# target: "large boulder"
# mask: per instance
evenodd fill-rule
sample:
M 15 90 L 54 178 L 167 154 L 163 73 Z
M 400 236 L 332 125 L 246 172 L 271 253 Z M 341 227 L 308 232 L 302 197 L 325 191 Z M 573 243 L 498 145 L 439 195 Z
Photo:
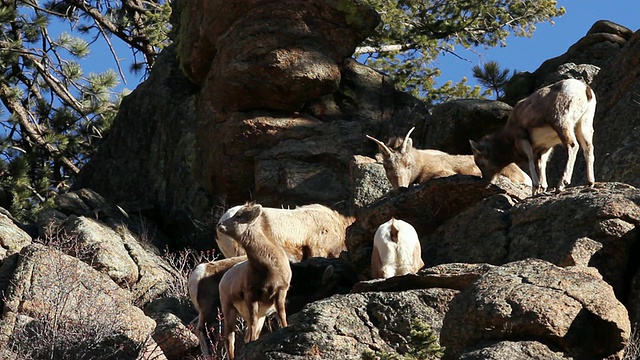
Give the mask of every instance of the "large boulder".
M 637 226 L 640 222 L 640 191 L 626 184 L 614 183 L 597 183 L 594 188 L 572 187 L 558 194 L 547 193 L 517 201 L 506 195 L 497 195 L 483 200 L 452 218 L 430 235 L 423 237 L 423 258 L 427 266 L 453 262 L 486 263 L 497 265 L 528 258 L 544 259 L 559 266 L 583 265 L 596 267 L 608 283 L 612 285 L 619 299 L 627 303 L 630 276 L 639 268 L 632 259 L 638 256 Z
M 598 104 L 595 122 L 595 131 L 594 138 L 596 162 L 595 166 L 596 180 L 601 181 L 616 181 L 625 182 L 635 186 L 640 186 L 640 152 L 637 151 L 639 144 L 635 131 L 640 124 L 640 113 L 638 109 L 640 101 L 640 69 L 637 65 L 640 61 L 640 31 L 636 31 L 626 44 L 611 61 L 609 65 L 602 68 L 593 85 L 598 97 Z M 579 171 L 576 176 L 582 176 Z
M 156 325 L 153 320 L 145 316 L 142 310 L 132 305 L 131 294 L 120 287 L 107 276 L 98 272 L 83 262 L 51 248 L 38 244 L 32 244 L 22 249 L 10 286 L 5 293 L 6 301 L 0 321 L 0 347 L 9 346 L 36 358 L 43 356 L 59 358 L 76 358 L 80 356 L 131 359 L 135 358 Z
M 442 345 L 446 347 L 445 359 L 457 359 L 461 354 L 485 341 L 522 340 L 534 339 L 552 349 L 558 349 L 570 356 L 582 359 L 620 358 L 632 330 L 626 309 L 616 298 L 612 288 L 598 275 L 584 267 L 576 267 L 569 269 L 560 268 L 541 260 L 529 259 L 507 264 L 489 271 L 476 282 L 458 294 L 450 304 L 450 308 L 445 317 L 440 338 Z
M 500 129 L 506 122 L 513 108 L 503 102 L 477 99 L 459 99 L 434 106 L 432 118 L 425 124 L 424 139 L 420 143 L 423 148 L 437 149 L 452 154 L 471 154 L 469 140 L 477 140 L 484 135 Z
M 369 293 L 338 295 L 313 303 L 291 318 L 291 325 L 246 345 L 239 359 L 261 360 L 265 359 L 276 360 L 308 359 L 311 355 L 314 359 L 362 359 L 362 354 L 367 351 L 406 351 L 407 339 L 411 330 L 412 320 L 418 320 L 429 325 L 437 333 L 442 325 L 442 320 L 447 309 L 447 304 L 458 291 L 446 289 L 428 289 L 402 292 Z
M 42 240 L 43 242 L 83 261 L 107 275 L 123 288 L 132 292 L 135 304 L 142 305 L 170 291 L 172 286 L 181 276 L 166 262 L 153 242 L 166 243 L 162 234 L 141 218 L 131 218 L 120 208 L 93 191 L 86 188 L 59 196 L 56 200 L 58 208 L 41 213 L 38 221 Z

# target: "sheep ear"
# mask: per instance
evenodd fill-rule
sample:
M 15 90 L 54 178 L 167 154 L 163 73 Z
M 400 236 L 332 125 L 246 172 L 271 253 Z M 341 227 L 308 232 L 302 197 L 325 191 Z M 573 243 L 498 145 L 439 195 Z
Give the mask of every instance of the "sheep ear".
M 246 208 L 246 217 L 247 223 L 251 223 L 253 222 L 262 214 L 263 210 L 262 206 L 258 204 L 254 204 L 256 205 L 248 206 Z
M 333 265 L 328 265 L 330 266 L 327 266 L 323 274 L 322 281 L 323 284 L 326 284 L 330 279 L 333 275 L 334 271 L 334 269 Z

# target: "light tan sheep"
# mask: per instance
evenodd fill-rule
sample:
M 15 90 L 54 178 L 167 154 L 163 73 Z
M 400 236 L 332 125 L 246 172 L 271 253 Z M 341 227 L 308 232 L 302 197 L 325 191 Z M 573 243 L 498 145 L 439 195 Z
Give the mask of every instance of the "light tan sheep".
M 483 138 L 479 142 L 470 141 L 476 161 L 484 178 L 491 179 L 508 164 L 528 162 L 529 169 L 533 181 L 532 194 L 547 190 L 546 165 L 553 147 L 558 144 L 563 144 L 568 154 L 564 172 L 557 188 L 559 192 L 570 184 L 579 144 L 583 151 L 586 163 L 587 183 L 592 186 L 595 182 L 594 171 L 593 122 L 596 106 L 596 98 L 592 89 L 580 80 L 566 79 L 540 89 L 516 104 L 505 126 L 500 130 Z
M 391 148 L 379 140 L 367 135 L 368 138 L 378 144 L 387 177 L 393 188 L 406 187 L 415 182 L 423 183 L 434 178 L 446 177 L 457 174 L 481 176 L 481 171 L 475 163 L 473 155 L 452 155 L 438 150 L 426 149 L 422 150 L 414 148 L 410 136 L 415 128 L 411 128 L 397 149 Z M 500 173 L 516 183 L 523 183 L 531 186 L 531 178 L 515 164 L 511 164 L 503 169 Z
M 341 252 L 346 249 L 345 239 L 347 227 L 351 225 L 355 219 L 353 217 L 345 216 L 325 206 L 318 204 L 312 204 L 290 209 L 262 207 L 262 215 L 256 220 L 255 224 L 263 229 L 264 235 L 284 249 L 290 261 L 297 262 L 312 257 L 338 257 Z M 249 225 L 238 216 L 239 210 L 236 215 L 218 223 L 217 231 L 237 241 L 244 233 Z M 235 252 L 227 255 L 232 256 L 244 255 L 244 251 L 240 248 L 235 248 Z M 244 204 L 245 209 L 253 204 Z
M 239 244 L 246 250 L 247 261 L 235 265 L 225 273 L 220 281 L 219 288 L 220 299 L 225 321 L 224 330 L 225 344 L 230 360 L 235 357 L 235 335 L 234 331 L 237 317 L 242 316 L 247 323 L 248 327 L 245 334 L 245 342 L 253 341 L 258 338 L 266 316 L 275 309 L 279 324 L 283 327 L 287 326 L 285 303 L 287 293 L 290 286 L 292 274 L 288 258 L 282 247 L 271 240 L 266 233 L 268 228 L 262 226 L 259 221 L 262 217 L 263 209 L 259 204 L 249 204 L 240 209 L 234 216 L 239 224 L 246 225 L 246 229 L 238 239 Z
M 207 326 L 213 325 L 216 321 L 218 317 L 218 308 L 220 307 L 219 284 L 223 276 L 230 268 L 239 263 L 247 260 L 246 256 L 240 256 L 206 263 L 202 263 L 195 267 L 188 277 L 188 289 L 190 298 L 195 308 L 198 312 L 198 320 L 195 331 L 198 337 L 202 353 L 208 359 L 211 355 L 211 351 L 207 337 Z

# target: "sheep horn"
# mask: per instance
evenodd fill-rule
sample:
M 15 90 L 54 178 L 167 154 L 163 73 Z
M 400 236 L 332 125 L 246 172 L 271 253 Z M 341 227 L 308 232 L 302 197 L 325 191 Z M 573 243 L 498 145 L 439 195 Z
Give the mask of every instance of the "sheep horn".
M 405 153 L 407 149 L 406 150 L 408 139 L 409 139 L 412 132 L 414 131 L 415 127 L 412 127 L 406 135 L 403 141 L 401 151 L 403 153 Z
M 366 135 L 367 138 L 377 143 L 382 151 L 386 153 L 386 155 L 390 156 L 392 153 L 390 149 L 382 142 L 373 137 Z

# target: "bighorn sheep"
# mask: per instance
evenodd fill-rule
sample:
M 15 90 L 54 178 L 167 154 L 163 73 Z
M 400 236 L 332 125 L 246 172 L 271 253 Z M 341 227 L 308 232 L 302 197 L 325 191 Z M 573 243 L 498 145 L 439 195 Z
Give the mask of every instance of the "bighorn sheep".
M 220 305 L 219 286 L 220 281 L 225 273 L 233 266 L 247 259 L 246 256 L 239 256 L 206 263 L 202 263 L 195 267 L 188 277 L 188 290 L 190 298 L 195 308 L 198 312 L 198 319 L 196 327 L 196 334 L 198 337 L 202 353 L 208 359 L 211 355 L 207 339 L 207 325 L 211 326 L 216 321 Z
M 244 318 L 248 326 L 245 335 L 245 343 L 257 339 L 263 326 L 266 315 L 275 309 L 278 321 L 283 328 L 287 326 L 285 303 L 287 292 L 290 286 L 292 273 L 287 255 L 284 250 L 265 233 L 266 228 L 258 224 L 263 214 L 262 206 L 255 204 L 248 204 L 241 208 L 234 216 L 238 224 L 246 225 L 246 229 L 238 241 L 245 250 L 247 255 L 247 261 L 239 263 L 228 270 L 223 276 L 219 284 L 220 300 L 225 321 L 224 328 L 225 345 L 230 359 L 234 359 L 235 343 L 235 335 L 234 331 L 238 314 Z
M 399 146 L 399 150 L 391 148 L 376 138 L 366 135 L 366 137 L 378 144 L 380 152 L 383 158 L 383 164 L 388 179 L 394 189 L 401 187 L 407 187 L 414 182 L 423 183 L 434 178 L 445 177 L 457 174 L 481 176 L 481 171 L 475 163 L 473 155 L 451 155 L 443 151 L 429 149 L 421 150 L 414 148 L 410 136 L 415 128 L 411 128 Z M 507 177 L 513 182 L 531 185 L 531 181 L 528 175 L 515 164 L 511 164 L 504 168 L 501 174 Z
M 297 262 L 307 258 L 316 256 L 325 257 L 338 257 L 341 251 L 346 250 L 345 240 L 347 227 L 353 223 L 354 218 L 342 215 L 328 207 L 318 204 L 312 204 L 290 209 L 284 209 L 263 207 L 261 214 L 252 226 L 260 227 L 267 237 L 283 248 L 292 262 Z M 249 224 L 238 216 L 240 210 L 234 216 L 218 223 L 217 231 L 234 239 L 238 240 L 247 229 Z M 244 251 L 238 247 L 234 253 L 224 255 L 235 256 L 243 255 Z M 243 208 L 254 206 L 246 203 Z
M 421 257 L 421 248 L 419 238 L 417 233 L 413 226 L 406 222 L 398 219 L 391 218 L 390 220 L 380 225 L 377 230 L 374 236 L 374 244 L 371 262 L 371 274 L 373 278 L 387 278 L 411 273 L 415 273 L 423 267 L 424 263 Z
M 286 301 L 286 314 L 290 315 L 299 311 L 307 304 L 336 294 L 344 294 L 349 293 L 354 284 L 358 282 L 355 270 L 350 262 L 337 258 L 331 258 L 313 257 L 297 263 L 290 263 L 292 274 L 291 282 Z M 237 257 L 199 264 L 189 275 L 188 284 L 189 294 L 192 302 L 198 313 L 196 333 L 199 339 L 203 355 L 208 358 L 211 354 L 207 337 L 207 327 L 216 324 L 220 305 L 219 290 L 219 284 L 222 277 L 231 267 L 240 262 L 246 260 L 246 256 Z
M 595 181 L 594 174 L 593 121 L 596 105 L 596 98 L 592 89 L 580 80 L 572 79 L 565 79 L 537 90 L 531 95 L 516 104 L 506 124 L 501 130 L 486 136 L 478 142 L 470 141 L 476 162 L 481 169 L 483 177 L 491 179 L 507 164 L 527 161 L 533 182 L 532 194 L 547 190 L 546 164 L 554 146 L 561 143 L 566 147 L 567 160 L 564 172 L 556 190 L 561 191 L 570 184 L 579 144 L 583 151 L 587 166 L 586 173 L 588 185 L 592 186 Z
M 238 244 L 233 238 L 226 234 L 222 232 L 219 228 L 221 223 L 234 216 L 237 212 L 243 205 L 239 205 L 233 207 L 229 209 L 222 215 L 218 221 L 216 229 L 216 234 L 217 236 L 216 241 L 220 250 L 225 258 L 230 258 L 238 256 L 244 255 L 244 250 L 241 249 Z

